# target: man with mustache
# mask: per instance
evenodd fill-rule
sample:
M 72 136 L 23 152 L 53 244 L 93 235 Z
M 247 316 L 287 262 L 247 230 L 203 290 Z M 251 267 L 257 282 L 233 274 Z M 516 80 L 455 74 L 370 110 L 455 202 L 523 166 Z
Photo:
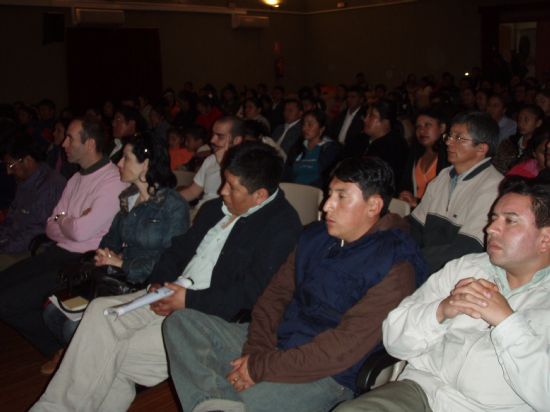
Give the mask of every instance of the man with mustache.
M 219 119 L 215 122 L 212 128 L 212 136 L 210 142 L 213 153 L 206 158 L 194 177 L 193 182 L 190 186 L 185 188 L 179 193 L 189 202 L 202 197 L 196 208 L 197 211 L 203 203 L 209 200 L 216 198 L 222 182 L 221 175 L 220 166 L 227 150 L 231 147 L 242 143 L 244 134 L 244 124 L 242 120 L 232 116 L 227 116 Z

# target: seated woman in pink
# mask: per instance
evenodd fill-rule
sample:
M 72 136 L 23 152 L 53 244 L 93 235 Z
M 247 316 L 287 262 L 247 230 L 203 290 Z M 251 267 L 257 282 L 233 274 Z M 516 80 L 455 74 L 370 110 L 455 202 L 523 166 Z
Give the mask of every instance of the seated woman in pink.
M 546 124 L 535 131 L 528 147 L 526 150 L 529 158 L 513 167 L 505 176 L 511 176 L 516 175 L 531 178 L 535 177 L 544 169 L 550 167 L 550 126 Z

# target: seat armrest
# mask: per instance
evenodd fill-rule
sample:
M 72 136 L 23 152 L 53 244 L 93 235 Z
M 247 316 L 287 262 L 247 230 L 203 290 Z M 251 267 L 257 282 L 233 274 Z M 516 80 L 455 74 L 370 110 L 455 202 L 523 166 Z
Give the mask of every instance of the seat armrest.
M 370 391 L 376 383 L 377 378 L 383 370 L 401 361 L 400 360 L 389 355 L 384 348 L 374 352 L 366 359 L 359 372 L 357 377 L 356 384 L 359 393 L 364 393 Z
M 29 251 L 32 257 L 39 253 L 40 249 L 44 248 L 44 247 L 54 243 L 51 239 L 49 239 L 45 233 L 44 233 L 34 236 L 29 243 L 28 248 Z

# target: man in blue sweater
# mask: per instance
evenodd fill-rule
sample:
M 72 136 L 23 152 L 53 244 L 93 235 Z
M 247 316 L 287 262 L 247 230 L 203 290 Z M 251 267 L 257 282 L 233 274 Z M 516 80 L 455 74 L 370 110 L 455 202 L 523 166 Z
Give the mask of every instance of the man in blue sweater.
M 422 281 L 425 275 L 425 267 L 415 243 L 405 232 L 408 227 L 400 217 L 387 212 L 393 189 L 393 173 L 386 163 L 378 159 L 346 159 L 334 170 L 327 201 L 324 206 L 326 221 L 311 225 L 302 235 L 295 250 L 275 275 L 253 308 L 251 324 L 233 324 L 216 317 L 192 310 L 175 311 L 164 323 L 164 334 L 171 374 L 183 409 L 187 412 L 223 411 L 227 412 L 328 411 L 336 404 L 353 396 L 357 372 L 368 354 L 380 344 L 382 321 L 390 311 Z

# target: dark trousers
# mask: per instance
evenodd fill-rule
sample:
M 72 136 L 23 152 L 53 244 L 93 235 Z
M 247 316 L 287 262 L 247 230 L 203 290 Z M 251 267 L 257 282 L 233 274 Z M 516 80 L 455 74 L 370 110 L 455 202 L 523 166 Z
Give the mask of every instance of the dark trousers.
M 14 328 L 43 354 L 48 357 L 52 356 L 61 347 L 44 323 L 42 314 L 44 307 L 45 300 L 58 285 L 57 278 L 59 270 L 68 264 L 77 262 L 82 254 L 67 251 L 56 246 L 51 246 L 39 255 L 30 257 L 13 265 L 0 273 L 0 277 L 3 287 L 0 293 L 0 319 Z

